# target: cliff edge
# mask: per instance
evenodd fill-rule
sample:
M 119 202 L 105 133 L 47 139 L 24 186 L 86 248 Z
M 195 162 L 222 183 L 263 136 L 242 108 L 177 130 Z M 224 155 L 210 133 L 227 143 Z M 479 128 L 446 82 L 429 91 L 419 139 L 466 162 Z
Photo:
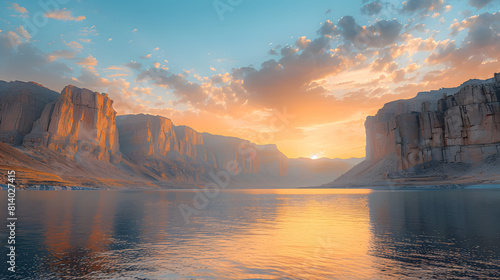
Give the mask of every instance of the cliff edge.
M 365 121 L 366 137 L 366 160 L 326 186 L 339 186 L 413 184 L 435 184 L 440 182 L 479 183 L 498 180 L 498 171 L 494 171 L 499 161 L 500 151 L 500 74 L 496 73 L 492 79 L 484 80 L 471 80 L 456 88 L 417 94 L 415 98 L 388 103 L 374 116 L 369 116 Z

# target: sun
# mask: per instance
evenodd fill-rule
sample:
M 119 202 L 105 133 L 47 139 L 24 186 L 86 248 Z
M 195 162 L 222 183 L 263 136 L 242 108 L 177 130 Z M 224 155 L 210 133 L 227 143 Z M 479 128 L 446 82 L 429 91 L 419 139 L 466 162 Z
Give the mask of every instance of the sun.
M 317 155 L 311 155 L 310 158 L 314 160 L 319 158 L 319 156 Z

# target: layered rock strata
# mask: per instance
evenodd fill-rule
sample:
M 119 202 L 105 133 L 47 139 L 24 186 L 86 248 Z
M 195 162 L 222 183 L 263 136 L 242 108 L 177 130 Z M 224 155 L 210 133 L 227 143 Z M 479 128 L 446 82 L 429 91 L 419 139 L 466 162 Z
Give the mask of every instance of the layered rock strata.
M 399 170 L 405 170 L 430 161 L 439 161 L 451 163 L 470 163 L 479 162 L 494 154 L 500 153 L 500 74 L 495 74 L 494 78 L 482 83 L 478 82 L 469 83 L 461 87 L 457 93 L 449 95 L 445 93 L 438 97 L 423 100 L 415 99 L 387 104 L 375 116 L 367 118 L 365 125 L 367 138 L 366 157 L 367 161 L 380 160 L 392 154 L 396 155 Z
M 24 144 L 30 146 L 43 146 L 55 151 L 60 152 L 72 157 L 88 156 L 104 161 L 110 161 L 116 163 L 120 161 L 120 157 L 118 134 L 115 121 L 116 113 L 112 106 L 113 102 L 106 94 L 102 94 L 85 89 L 81 89 L 70 85 L 65 87 L 58 99 L 55 101 L 46 105 L 39 119 L 35 122 L 31 133 L 27 134 L 24 140 Z

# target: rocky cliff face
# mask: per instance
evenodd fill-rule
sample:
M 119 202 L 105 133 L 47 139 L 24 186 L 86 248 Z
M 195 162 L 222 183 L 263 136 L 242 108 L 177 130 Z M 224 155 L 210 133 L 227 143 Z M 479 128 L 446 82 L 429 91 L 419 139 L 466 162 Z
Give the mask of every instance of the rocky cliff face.
M 177 140 L 173 123 L 168 119 L 163 117 L 139 114 L 141 115 L 132 115 L 118 116 L 116 122 L 119 135 L 119 141 L 122 154 L 134 162 L 138 163 L 143 159 L 155 155 L 166 156 L 169 151 L 178 151 L 177 146 Z
M 214 135 L 207 133 L 200 133 L 187 126 L 174 126 L 170 120 L 161 116 L 141 115 L 118 116 L 117 121 L 121 150 L 124 156 L 137 164 L 147 165 L 150 169 L 160 172 L 159 176 L 179 180 L 198 181 L 212 171 L 229 169 L 235 173 L 250 174 L 262 174 L 278 176 L 285 176 L 287 172 L 287 158 L 273 145 L 260 146 L 239 138 Z M 164 173 L 164 168 L 171 172 Z
M 12 82 L 8 82 L 0 81 L 0 141 L 15 145 L 21 144 L 25 135 L 31 131 L 34 123 L 40 116 L 46 104 L 52 102 L 58 98 L 59 94 L 40 85 L 33 82 L 22 82 L 18 81 Z
M 365 123 L 367 144 L 366 149 L 366 160 L 333 182 L 334 185 L 343 184 L 356 184 L 360 182 L 367 184 L 383 179 L 386 183 L 395 178 L 423 177 L 427 173 L 437 176 L 460 178 L 463 174 L 458 174 L 452 170 L 460 167 L 465 171 L 475 169 L 471 177 L 481 177 L 482 172 L 492 168 L 500 157 L 500 74 L 495 74 L 494 78 L 487 80 L 471 80 L 456 88 L 418 94 L 415 98 L 388 103 L 374 116 L 368 117 Z
M 344 171 L 354 164 L 337 160 L 329 162 L 296 159 L 289 159 L 274 145 L 258 145 L 239 138 L 200 133 L 186 126 L 176 126 L 168 119 L 160 116 L 142 115 L 129 115 L 117 117 L 109 96 L 68 85 L 60 95 L 34 83 L 12 82 L 0 82 L 0 142 L 7 142 L 11 145 L 0 143 L 0 167 L 7 168 L 13 167 L 24 170 L 19 177 L 22 183 L 98 186 L 129 186 L 186 187 L 201 186 L 215 179 L 209 174 L 224 171 L 230 172 L 230 187 L 291 187 L 315 185 L 326 182 L 339 173 Z M 12 144 L 24 144 L 23 148 L 12 146 Z M 289 173 L 289 164 L 293 171 Z
M 112 106 L 113 102 L 106 94 L 102 94 L 85 89 L 81 89 L 73 86 L 66 86 L 57 100 L 46 105 L 40 117 L 35 123 L 31 132 L 24 138 L 24 144 L 28 146 L 35 146 L 39 145 L 47 147 L 51 150 L 63 153 L 71 157 L 77 158 L 82 156 L 95 158 L 102 161 L 119 162 L 120 158 L 118 135 L 115 122 L 116 112 Z
M 426 99 L 417 98 L 412 100 L 396 102 L 396 106 L 391 104 L 378 111 L 376 116 L 367 118 L 365 125 L 367 133 L 367 160 L 379 160 L 391 154 L 396 154 L 399 168 L 402 171 L 430 161 L 457 162 L 471 163 L 480 161 L 492 155 L 500 152 L 500 75 L 496 73 L 495 78 L 482 82 L 477 81 L 463 85 L 455 94 L 446 94 Z

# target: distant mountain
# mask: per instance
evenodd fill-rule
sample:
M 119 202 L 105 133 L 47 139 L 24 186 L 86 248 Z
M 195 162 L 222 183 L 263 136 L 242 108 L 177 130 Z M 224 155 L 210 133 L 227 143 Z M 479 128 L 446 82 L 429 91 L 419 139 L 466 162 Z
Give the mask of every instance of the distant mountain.
M 495 74 L 494 78 L 486 80 L 470 80 L 456 88 L 420 93 L 415 98 L 391 102 L 384 105 L 375 116 L 369 116 L 365 123 L 367 139 L 366 160 L 356 166 L 348 172 L 326 186 L 346 187 L 345 186 L 428 184 L 469 184 L 495 182 L 500 182 L 500 93 L 500 74 Z
M 145 187 L 182 188 L 201 187 L 225 177 L 229 188 L 265 188 L 310 186 L 329 182 L 355 165 L 359 160 L 321 159 L 289 159 L 274 145 L 258 145 L 239 138 L 200 133 L 187 126 L 175 126 L 169 118 L 142 114 L 118 116 L 113 108 L 113 101 L 106 95 L 71 86 L 66 86 L 60 95 L 36 83 L 12 82 L 0 82 L 0 98 L 3 102 L 0 113 L 0 149 L 0 170 L 18 170 L 18 179 L 24 185 L 43 184 L 72 186 L 76 185 L 100 187 Z

